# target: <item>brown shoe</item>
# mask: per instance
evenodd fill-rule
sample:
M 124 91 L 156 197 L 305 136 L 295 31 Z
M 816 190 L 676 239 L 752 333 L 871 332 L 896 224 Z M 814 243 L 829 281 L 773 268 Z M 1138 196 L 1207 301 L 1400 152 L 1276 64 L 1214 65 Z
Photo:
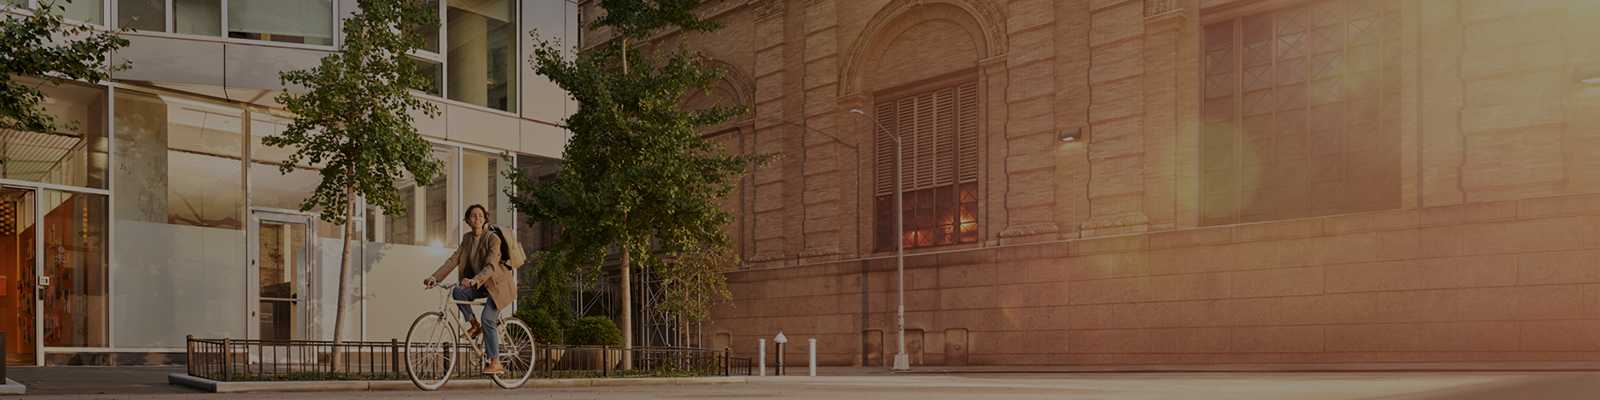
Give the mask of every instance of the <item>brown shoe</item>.
M 500 360 L 498 358 L 491 360 L 490 364 L 483 369 L 482 373 L 487 374 L 495 374 L 504 373 L 505 371 L 501 364 Z
M 475 320 L 470 321 L 471 327 L 464 333 L 459 337 L 463 339 L 475 338 L 481 335 L 482 331 L 480 323 Z

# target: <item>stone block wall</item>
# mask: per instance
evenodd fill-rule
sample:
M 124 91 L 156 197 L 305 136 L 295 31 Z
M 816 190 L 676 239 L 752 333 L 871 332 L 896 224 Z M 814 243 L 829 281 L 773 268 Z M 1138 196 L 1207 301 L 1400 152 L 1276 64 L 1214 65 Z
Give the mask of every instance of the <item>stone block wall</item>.
M 894 252 L 873 252 L 874 123 L 848 112 L 910 89 L 970 75 L 980 89 L 980 242 L 907 251 L 907 326 L 924 365 L 945 364 L 946 330 L 966 329 L 971 364 L 1089 364 L 1600 360 L 1600 85 L 1576 83 L 1574 70 L 1600 64 L 1600 3 L 1584 0 L 1399 0 L 1399 208 L 1384 211 L 1233 225 L 1201 226 L 1202 27 L 1219 20 L 1309 3 L 1297 0 L 727 0 L 704 11 L 729 27 L 714 34 L 663 32 L 656 40 L 702 50 L 746 82 L 726 85 L 753 113 L 716 138 L 739 151 L 783 154 L 770 168 L 752 171 L 727 207 L 741 217 L 733 233 L 748 264 L 728 274 L 734 299 L 717 307 L 705 334 L 729 333 L 735 353 L 753 355 L 756 339 L 782 332 L 794 339 L 819 338 L 822 364 L 849 365 L 892 358 L 862 354 L 878 342 L 862 332 L 882 331 L 881 352 L 894 353 Z M 1080 128 L 1082 141 L 1060 142 L 1058 132 Z
M 1415 209 L 910 255 L 906 258 L 906 329 L 923 331 L 923 365 L 943 365 L 943 331 L 966 329 L 972 365 L 1401 362 L 1600 360 L 1600 195 L 1589 194 Z M 883 330 L 886 354 L 894 353 L 895 265 L 892 257 L 741 271 L 728 273 L 735 300 L 717 307 L 708 331 L 731 333 L 735 354 L 754 354 L 756 340 L 784 332 L 789 338 L 819 339 L 819 364 L 860 365 L 864 330 Z

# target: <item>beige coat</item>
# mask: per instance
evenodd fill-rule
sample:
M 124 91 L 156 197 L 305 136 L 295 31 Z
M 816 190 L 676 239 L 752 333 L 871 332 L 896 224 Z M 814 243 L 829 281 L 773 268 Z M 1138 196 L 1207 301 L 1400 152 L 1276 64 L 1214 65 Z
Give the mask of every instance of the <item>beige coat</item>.
M 477 266 L 478 273 L 471 278 L 487 289 L 497 306 L 503 310 L 517 299 L 512 272 L 500 262 L 501 256 L 501 244 L 499 236 L 485 228 L 486 236 L 478 249 L 479 259 L 483 265 Z M 473 232 L 467 232 L 454 253 L 432 276 L 435 281 L 443 281 L 449 272 L 465 265 L 468 259 L 465 254 L 469 249 L 473 236 Z M 464 275 L 468 268 L 462 268 L 459 277 L 463 279 L 468 278 Z

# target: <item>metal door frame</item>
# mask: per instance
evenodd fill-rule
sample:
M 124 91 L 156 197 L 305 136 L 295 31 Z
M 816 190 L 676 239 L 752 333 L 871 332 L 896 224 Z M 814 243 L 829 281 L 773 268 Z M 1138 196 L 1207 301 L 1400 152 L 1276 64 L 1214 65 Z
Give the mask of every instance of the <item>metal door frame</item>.
M 246 310 L 247 314 L 247 339 L 258 340 L 262 338 L 260 330 L 260 272 L 259 267 L 260 235 L 259 226 L 263 220 L 270 221 L 303 224 L 306 228 L 306 248 L 304 252 L 304 263 L 299 269 L 300 279 L 306 282 L 305 295 L 299 300 L 305 303 L 303 326 L 294 329 L 304 329 L 303 340 L 314 340 L 318 319 L 314 317 L 319 315 L 320 296 L 318 296 L 321 286 L 315 278 L 316 274 L 321 272 L 318 261 L 320 253 L 317 243 L 317 219 L 314 213 L 308 213 L 264 207 L 251 207 L 247 229 L 247 290 Z
M 34 320 L 34 357 L 36 366 L 43 366 L 45 357 L 43 336 L 44 337 L 42 318 L 43 302 L 42 294 L 44 286 L 39 285 L 39 278 L 43 276 L 44 258 L 42 201 L 40 197 L 42 191 L 40 187 L 28 185 L 21 185 L 7 182 L 0 184 L 0 188 L 8 189 L 25 190 L 29 192 L 32 198 L 30 211 L 34 233 L 33 244 L 34 264 L 32 270 L 33 274 Z M 24 250 L 19 247 L 18 251 Z

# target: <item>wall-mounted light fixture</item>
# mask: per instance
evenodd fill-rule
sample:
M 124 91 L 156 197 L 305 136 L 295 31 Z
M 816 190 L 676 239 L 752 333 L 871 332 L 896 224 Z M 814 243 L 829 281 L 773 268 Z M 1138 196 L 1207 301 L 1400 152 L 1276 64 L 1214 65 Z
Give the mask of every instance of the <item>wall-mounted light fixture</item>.
M 1583 83 L 1593 84 L 1600 83 L 1600 65 L 1595 66 L 1591 66 L 1578 69 L 1574 75 L 1574 80 Z
M 1058 137 L 1059 141 L 1068 142 L 1082 139 L 1082 128 L 1072 128 L 1074 129 L 1063 130 L 1058 132 Z

